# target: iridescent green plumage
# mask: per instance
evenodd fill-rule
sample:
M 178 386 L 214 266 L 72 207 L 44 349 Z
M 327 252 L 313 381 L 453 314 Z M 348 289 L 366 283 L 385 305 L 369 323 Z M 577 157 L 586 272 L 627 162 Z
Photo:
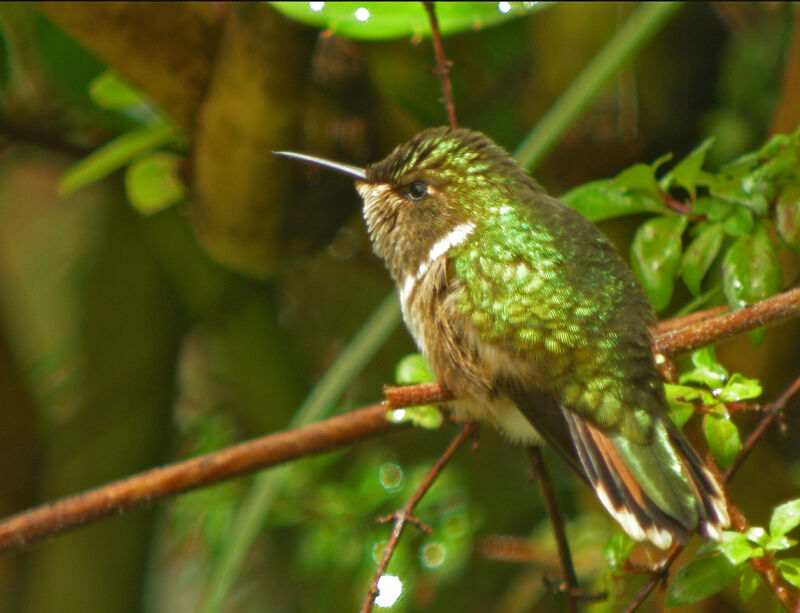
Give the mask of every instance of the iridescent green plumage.
M 665 414 L 666 403 L 654 363 L 648 326 L 655 319 L 647 299 L 626 264 L 592 224 L 548 195 L 501 149 L 480 133 L 438 128 L 424 131 L 382 161 L 367 168 L 357 187 L 364 201 L 364 216 L 376 254 L 383 258 L 399 290 L 405 322 L 438 377 L 459 399 L 452 407 L 460 413 L 490 421 L 513 440 L 534 441 L 537 433 L 557 448 L 579 474 L 593 486 L 601 502 L 632 537 L 664 547 L 696 530 L 715 539 L 728 522 L 725 500 L 713 477 Z

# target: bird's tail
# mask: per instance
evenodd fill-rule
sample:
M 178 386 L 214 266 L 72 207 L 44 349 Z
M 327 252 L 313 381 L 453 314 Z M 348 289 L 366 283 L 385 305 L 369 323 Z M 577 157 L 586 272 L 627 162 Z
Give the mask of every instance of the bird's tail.
M 605 431 L 572 411 L 562 409 L 579 463 L 602 504 L 632 538 L 638 541 L 648 540 L 661 549 L 668 549 L 675 540 L 685 543 L 690 533 L 696 531 L 709 539 L 720 540 L 722 530 L 730 525 L 725 497 L 717 481 L 679 430 L 665 418 L 656 420 L 654 433 L 649 443 L 641 444 L 629 441 L 617 433 Z
M 666 416 L 656 419 L 652 436 L 645 444 L 629 441 L 617 431 L 602 429 L 576 412 L 563 408 L 549 394 L 528 392 L 511 394 L 520 410 L 544 439 L 553 445 L 594 489 L 601 503 L 631 537 L 638 541 L 648 540 L 661 549 L 668 549 L 674 541 L 687 542 L 690 533 L 697 531 L 708 539 L 719 540 L 722 532 L 730 524 L 725 497 L 715 478 L 679 430 Z

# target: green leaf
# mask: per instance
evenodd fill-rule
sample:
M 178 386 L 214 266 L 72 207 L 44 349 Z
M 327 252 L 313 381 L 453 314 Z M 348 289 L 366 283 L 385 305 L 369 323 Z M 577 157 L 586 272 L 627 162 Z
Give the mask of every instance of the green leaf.
M 719 554 L 695 559 L 679 569 L 675 576 L 665 602 L 666 607 L 685 606 L 706 598 L 718 592 L 735 580 L 740 570 L 723 555 Z
M 763 552 L 762 548 L 751 544 L 743 533 L 732 531 L 724 531 L 722 534 L 722 541 L 716 544 L 716 548 L 733 564 L 738 566 L 750 558 L 755 557 L 762 556 Z
M 681 264 L 681 273 L 686 286 L 697 297 L 701 292 L 701 282 L 719 252 L 725 236 L 724 230 L 720 224 L 713 224 L 703 231 L 688 247 L 684 253 Z
M 745 602 L 749 599 L 761 583 L 761 576 L 754 570 L 750 567 L 746 566 L 743 571 L 740 578 L 740 586 L 739 591 L 741 600 Z
M 787 582 L 796 587 L 800 588 L 800 558 L 789 558 L 777 561 L 777 567 L 782 576 Z
M 649 220 L 640 226 L 634 237 L 631 249 L 631 260 L 633 269 L 641 282 L 655 310 L 659 311 L 667 307 L 672 297 L 674 282 L 681 261 L 681 236 L 687 224 L 687 216 L 662 216 Z
M 682 428 L 694 413 L 694 407 L 690 404 L 671 401 L 668 404 L 668 414 L 673 423 L 679 428 Z
M 800 498 L 789 501 L 775 508 L 770 519 L 769 531 L 772 536 L 780 535 L 784 535 L 788 533 L 800 524 Z
M 762 392 L 762 388 L 758 380 L 754 379 L 749 379 L 738 373 L 734 373 L 719 394 L 715 398 L 721 402 L 738 402 L 744 400 L 759 397 Z
M 434 382 L 435 379 L 425 358 L 419 353 L 414 353 L 406 356 L 399 361 L 396 367 L 395 376 L 396 382 L 400 385 L 413 385 Z
M 438 429 L 442 424 L 444 420 L 442 413 L 435 405 L 421 405 L 419 406 L 393 410 L 386 413 L 386 419 L 393 423 L 403 423 L 410 422 L 416 426 L 426 429 Z
M 148 215 L 158 212 L 184 199 L 186 194 L 186 188 L 178 175 L 178 171 L 182 158 L 175 154 L 164 152 L 158 152 L 146 156 L 137 160 L 127 167 L 125 178 L 126 192 L 131 203 L 139 212 Z
M 619 187 L 632 191 L 641 191 L 657 199 L 660 197 L 661 193 L 658 182 L 655 177 L 655 168 L 651 165 L 639 163 L 624 170 L 613 179 L 613 184 Z
M 126 133 L 93 152 L 67 169 L 61 177 L 58 186 L 58 193 L 62 196 L 70 195 L 78 189 L 88 186 L 96 182 L 122 167 L 141 154 L 152 151 L 168 144 L 176 139 L 180 135 L 177 127 L 170 123 L 158 123 L 153 125 L 143 127 Z
M 667 383 L 664 383 L 667 400 L 670 402 L 685 403 L 694 400 L 699 400 L 705 405 L 714 404 L 714 399 L 707 390 L 694 387 Z
M 663 212 L 667 209 L 655 198 L 644 192 L 638 191 L 632 191 L 621 185 L 616 184 L 615 179 L 591 182 L 581 185 L 562 195 L 560 199 L 563 203 L 576 210 L 589 220 L 596 221 L 645 212 Z
M 712 347 L 704 347 L 693 352 L 690 356 L 694 368 L 679 375 L 679 383 L 693 382 L 698 383 L 712 389 L 717 389 L 728 379 L 728 372 L 726 368 L 717 361 L 714 348 Z
M 788 549 L 796 545 L 797 541 L 794 539 L 789 538 L 785 536 L 772 536 L 764 546 L 764 549 L 771 551 L 780 551 Z
M 707 197 L 700 197 L 691 206 L 692 213 L 696 215 L 705 215 L 709 221 L 719 222 L 731 215 L 735 205 L 717 198 Z
M 738 429 L 734 423 L 729 419 L 712 414 L 706 414 L 703 418 L 703 425 L 704 433 L 710 449 L 715 459 L 723 469 L 729 467 L 738 453 L 741 449 L 741 443 Z
M 636 544 L 631 538 L 626 535 L 620 533 L 616 533 L 609 539 L 603 548 L 603 555 L 608 565 L 612 569 L 616 569 L 624 567 L 625 563 Z
M 723 288 L 728 304 L 733 311 L 773 295 L 779 291 L 782 283 L 782 278 L 779 261 L 769 237 L 763 225 L 759 224 L 754 233 L 737 239 L 729 249 L 723 261 Z M 757 344 L 763 336 L 764 329 L 754 331 L 760 334 L 751 335 L 751 339 Z
M 144 104 L 144 96 L 142 92 L 133 86 L 119 74 L 108 69 L 92 80 L 89 86 L 89 95 L 96 104 L 102 108 L 113 110 L 124 110 Z
M 734 237 L 747 235 L 751 233 L 754 225 L 753 213 L 748 209 L 738 206 L 733 206 L 730 215 L 723 220 L 722 226 L 727 234 Z
M 430 26 L 426 12 L 420 3 L 402 2 L 269 2 L 273 7 L 287 17 L 308 25 L 319 27 L 339 36 L 356 39 L 375 40 L 402 37 L 430 36 Z M 483 2 L 444 2 L 436 4 L 436 13 L 440 30 L 444 35 L 494 25 L 518 17 L 534 13 L 548 7 L 552 3 L 546 2 L 535 3 L 515 2 L 508 3 L 508 9 L 504 12 L 497 3 Z
M 751 526 L 745 533 L 746 538 L 752 542 L 756 543 L 763 546 L 768 542 L 769 536 L 764 528 L 757 526 Z
M 800 255 L 800 187 L 795 187 L 784 192 L 779 199 L 776 206 L 775 217 L 776 228 L 780 236 L 795 253 Z
M 759 216 L 764 216 L 767 211 L 767 202 L 763 195 L 756 191 L 752 191 L 752 186 L 744 183 L 744 178 L 739 175 L 735 175 L 726 177 L 723 175 L 713 182 L 709 189 L 710 194 L 726 201 L 749 208 Z M 748 191 L 745 190 L 745 184 L 748 188 Z
M 709 184 L 708 174 L 701 170 L 705 160 L 708 150 L 712 145 L 715 138 L 712 137 L 707 139 L 691 152 L 673 168 L 671 172 L 662 179 L 662 187 L 667 188 L 673 181 L 688 191 L 693 201 L 696 196 L 696 188 L 698 184 L 705 185 Z

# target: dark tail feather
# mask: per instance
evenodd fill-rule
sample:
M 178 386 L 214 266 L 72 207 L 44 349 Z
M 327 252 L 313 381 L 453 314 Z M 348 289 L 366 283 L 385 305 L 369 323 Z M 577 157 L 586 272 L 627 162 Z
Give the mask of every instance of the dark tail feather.
M 617 433 L 608 433 L 573 411 L 559 407 L 552 397 L 527 395 L 516 399 L 518 407 L 544 438 L 558 449 L 592 486 L 603 506 L 631 537 L 638 541 L 648 540 L 661 549 L 668 549 L 674 540 L 686 542 L 691 532 L 696 531 L 713 540 L 720 540 L 722 529 L 730 525 L 724 496 L 715 479 L 677 428 L 665 419 L 657 422 L 657 430 L 651 444 L 639 445 L 628 442 Z

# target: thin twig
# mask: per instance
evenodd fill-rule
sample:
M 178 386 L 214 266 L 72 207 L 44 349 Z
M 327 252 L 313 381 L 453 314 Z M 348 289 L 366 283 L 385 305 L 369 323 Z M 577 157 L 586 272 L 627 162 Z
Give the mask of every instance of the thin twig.
M 378 582 L 385 572 L 405 527 L 407 523 L 412 523 L 419 527 L 423 525 L 413 515 L 416 506 L 432 485 L 450 459 L 463 442 L 472 436 L 477 429 L 477 422 L 470 422 L 462 428 L 442 455 L 428 473 L 423 481 L 403 508 L 396 512 L 391 516 L 394 520 L 392 532 L 384 550 L 382 558 L 374 575 L 361 609 L 361 613 L 369 613 L 378 594 Z
M 562 578 L 566 585 L 567 610 L 571 613 L 577 613 L 577 601 L 572 592 L 579 589 L 578 583 L 573 564 L 565 531 L 563 520 L 546 467 L 541 453 L 541 449 L 537 446 L 527 446 L 526 450 L 530 460 L 531 467 L 536 478 L 544 501 L 547 514 L 550 520 L 556 542 L 561 570 Z
M 675 543 L 666 555 L 656 566 L 650 578 L 640 590 L 634 598 L 624 610 L 623 613 L 634 613 L 643 603 L 655 587 L 666 578 L 668 570 L 683 550 L 683 544 Z
M 450 127 L 454 130 L 457 128 L 457 123 L 453 99 L 451 83 L 449 77 L 449 64 L 446 58 L 435 11 L 435 2 L 423 2 L 423 6 L 428 13 L 436 61 L 436 68 L 435 73 L 439 80 L 444 103 L 447 113 Z

